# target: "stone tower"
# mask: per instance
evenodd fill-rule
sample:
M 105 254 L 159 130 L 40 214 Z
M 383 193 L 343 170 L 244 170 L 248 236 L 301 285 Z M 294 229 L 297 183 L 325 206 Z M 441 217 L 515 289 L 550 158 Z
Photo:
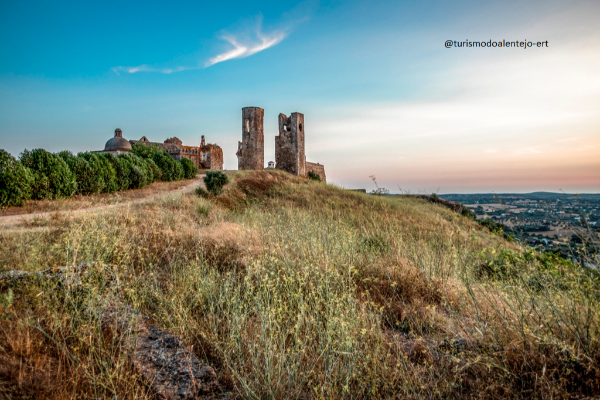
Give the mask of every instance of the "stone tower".
M 264 167 L 264 129 L 263 125 L 264 113 L 264 109 L 257 107 L 246 107 L 242 109 L 242 140 L 238 145 L 238 151 L 236 154 L 238 157 L 238 170 L 262 170 Z
M 306 176 L 306 170 L 305 144 L 304 125 L 304 115 L 296 112 L 291 114 L 289 118 L 283 114 L 279 114 L 279 136 L 275 136 L 275 156 L 276 168 L 286 171 L 298 176 Z

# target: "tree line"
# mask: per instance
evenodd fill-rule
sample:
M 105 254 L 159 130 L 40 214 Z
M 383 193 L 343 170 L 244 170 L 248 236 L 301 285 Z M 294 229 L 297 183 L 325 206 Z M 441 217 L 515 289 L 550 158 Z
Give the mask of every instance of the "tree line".
M 56 153 L 52 153 L 43 149 L 23 150 L 18 160 L 3 149 L 0 149 L 0 207 L 21 206 L 29 200 L 69 198 L 75 194 L 87 195 L 102 193 L 111 193 L 131 189 L 142 188 L 153 182 L 160 181 L 170 181 L 194 178 L 199 170 L 190 159 L 184 158 L 176 160 L 157 145 L 149 145 L 137 143 L 132 146 L 132 152 L 115 156 L 109 153 L 80 152 L 76 155 L 67 150 Z

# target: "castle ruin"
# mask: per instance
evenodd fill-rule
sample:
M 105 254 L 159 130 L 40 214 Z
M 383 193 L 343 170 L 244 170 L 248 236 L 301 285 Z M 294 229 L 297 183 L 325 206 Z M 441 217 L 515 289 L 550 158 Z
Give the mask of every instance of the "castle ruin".
M 236 154 L 238 158 L 238 170 L 259 170 L 264 168 L 264 128 L 263 124 L 264 114 L 264 109 L 257 107 L 246 107 L 242 109 L 242 141 L 238 143 L 238 150 Z
M 298 176 L 306 176 L 306 162 L 304 140 L 304 115 L 296 112 L 291 114 L 289 118 L 283 114 L 279 114 L 279 135 L 275 137 L 275 168 L 284 170 Z
M 188 158 L 193 162 L 195 166 L 201 169 L 219 170 L 223 170 L 223 151 L 217 144 L 206 144 L 204 135 L 201 136 L 201 142 L 200 146 L 189 146 L 183 145 L 182 141 L 176 137 L 168 138 L 162 143 L 149 141 L 146 136 L 142 136 L 139 140 L 128 140 L 122 137 L 122 133 L 121 129 L 115 129 L 115 136 L 106 143 L 105 148 L 102 152 L 110 153 L 116 156 L 121 154 L 130 152 L 134 143 L 141 143 L 149 145 L 156 145 L 167 152 L 176 160 L 180 160 L 183 158 Z
M 311 172 L 319 176 L 322 181 L 327 181 L 323 164 L 307 162 L 305 154 L 305 136 L 304 115 L 295 111 L 288 117 L 284 114 L 279 114 L 279 135 L 275 137 L 275 163 L 269 162 L 269 168 L 275 167 L 297 176 L 306 176 Z M 263 126 L 264 110 L 257 107 L 247 107 L 242 109 L 242 141 L 238 143 L 238 169 L 264 169 L 264 130 Z

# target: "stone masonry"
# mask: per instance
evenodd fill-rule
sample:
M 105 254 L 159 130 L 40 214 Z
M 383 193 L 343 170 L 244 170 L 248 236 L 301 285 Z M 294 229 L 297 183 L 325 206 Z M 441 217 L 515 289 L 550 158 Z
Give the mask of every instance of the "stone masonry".
M 201 168 L 213 170 L 223 170 L 223 152 L 220 146 L 213 144 L 206 144 L 204 134 L 201 137 L 201 157 L 200 162 Z
M 324 165 L 317 163 L 306 162 L 306 174 L 308 175 L 309 172 L 312 172 L 320 176 L 321 181 L 326 182 L 326 177 Z
M 144 135 L 140 140 L 128 140 L 132 145 L 136 143 L 142 143 L 150 145 L 155 144 L 170 154 L 174 159 L 179 160 L 182 158 L 187 158 L 191 160 L 195 166 L 201 169 L 219 170 L 223 170 L 223 152 L 220 146 L 213 144 L 206 144 L 204 135 L 201 135 L 201 146 L 189 146 L 183 145 L 182 141 L 176 137 L 168 138 L 162 143 L 149 141 Z
M 304 115 L 300 113 L 295 112 L 288 117 L 284 114 L 279 114 L 279 135 L 275 137 L 275 167 L 288 172 L 297 176 L 307 176 L 310 171 L 320 176 L 322 182 L 326 182 L 325 168 L 322 164 L 307 162 L 305 154 L 305 136 Z
M 264 167 L 264 127 L 263 123 L 264 115 L 264 109 L 257 107 L 246 107 L 242 109 L 242 141 L 238 143 L 238 151 L 236 154 L 238 157 L 238 170 L 262 170 Z
M 275 137 L 275 158 L 276 168 L 287 171 L 298 176 L 306 176 L 306 162 L 305 151 L 304 128 L 304 115 L 296 112 L 291 114 L 289 118 L 283 114 L 279 114 L 279 135 Z

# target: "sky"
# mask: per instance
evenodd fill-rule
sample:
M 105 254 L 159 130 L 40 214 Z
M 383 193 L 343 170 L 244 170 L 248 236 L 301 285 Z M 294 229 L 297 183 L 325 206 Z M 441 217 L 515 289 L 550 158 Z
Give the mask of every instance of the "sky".
M 325 164 L 328 182 L 347 188 L 375 189 L 371 176 L 393 193 L 457 193 L 558 191 L 599 194 L 600 190 L 600 1 L 560 1 L 316 1 L 229 2 L 179 1 L 0 1 L 0 147 L 17 156 L 25 149 L 86 151 L 102 149 L 117 127 L 122 129 L 124 138 L 160 141 L 176 136 L 187 145 L 199 145 L 201 136 L 223 148 L 225 169 L 237 169 L 237 145 L 242 133 L 241 108 L 254 105 L 265 109 L 265 163 L 273 159 L 278 114 L 304 113 L 307 161 Z M 445 41 L 531 41 L 532 48 L 445 47 Z

